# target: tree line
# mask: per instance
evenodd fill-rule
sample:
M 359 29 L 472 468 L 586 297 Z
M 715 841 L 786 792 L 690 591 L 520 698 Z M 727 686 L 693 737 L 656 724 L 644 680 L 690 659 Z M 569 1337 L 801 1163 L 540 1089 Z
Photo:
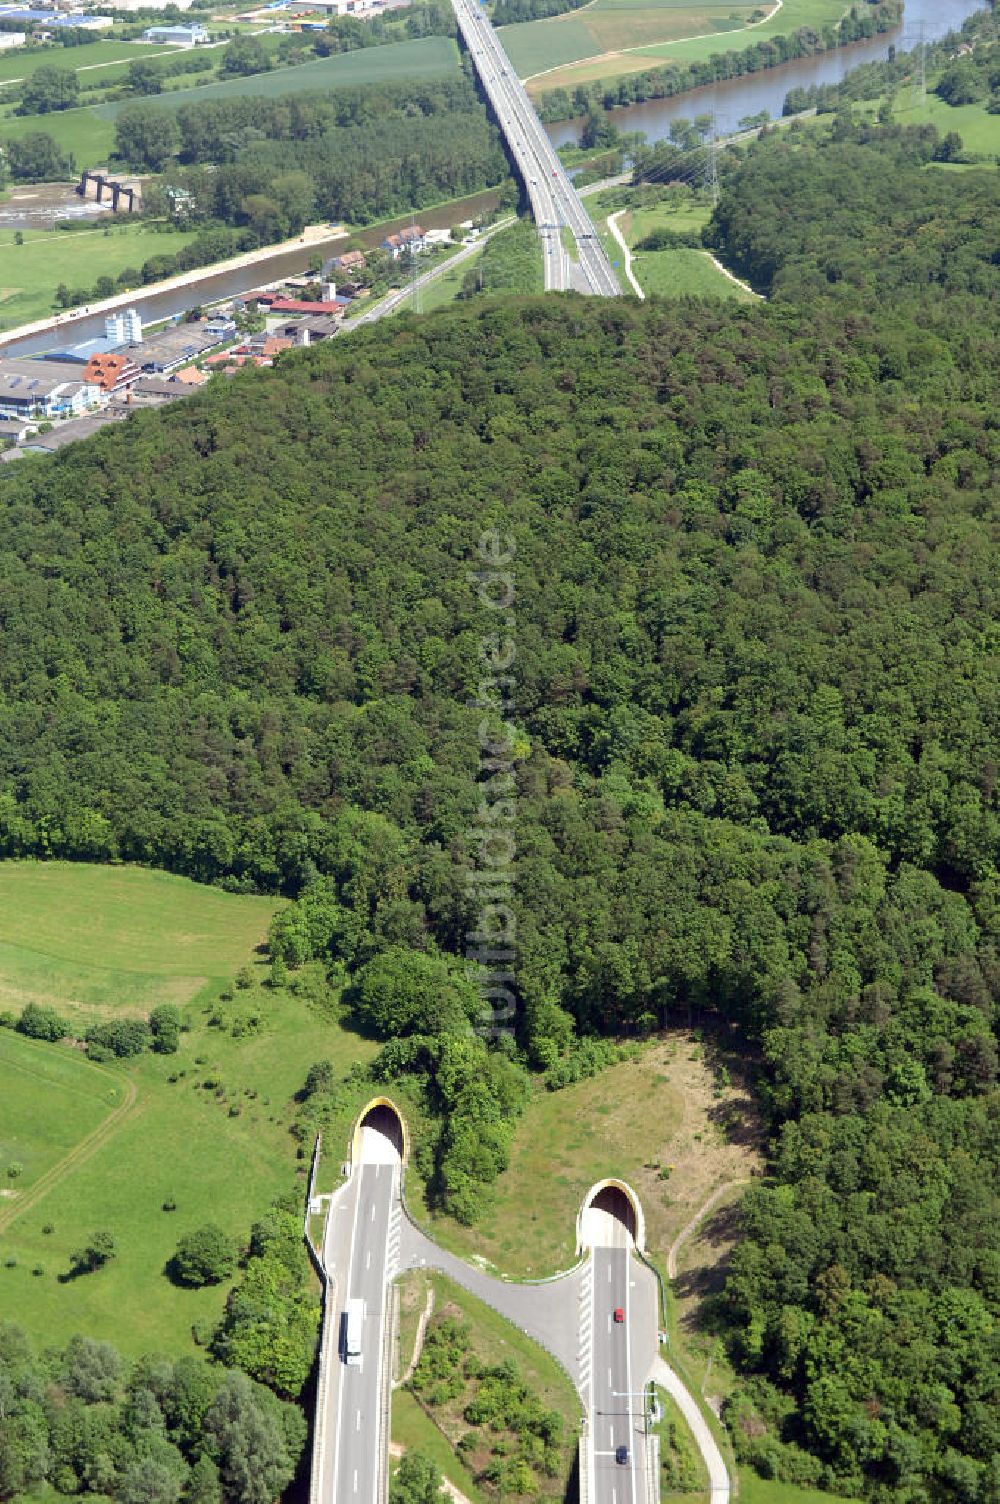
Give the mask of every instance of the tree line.
M 602 81 L 581 84 L 572 89 L 560 88 L 545 91 L 538 97 L 538 111 L 543 121 L 552 122 L 656 99 L 671 98 L 686 91 L 730 79 L 738 78 L 802 58 L 816 55 L 892 30 L 901 23 L 902 0 L 868 0 L 866 4 L 854 5 L 840 22 L 819 27 L 803 26 L 796 31 L 753 42 L 748 47 L 710 54 L 709 58 L 685 64 L 674 63 Z
M 0 1494 L 5 1500 L 46 1485 L 62 1494 L 96 1495 L 121 1504 L 180 1504 L 271 1504 L 292 1483 L 305 1442 L 307 1425 L 301 1412 L 240 1372 L 225 1372 L 194 1356 L 173 1360 L 155 1355 L 128 1361 L 109 1343 L 75 1336 L 64 1346 L 36 1353 L 18 1326 L 0 1323 Z

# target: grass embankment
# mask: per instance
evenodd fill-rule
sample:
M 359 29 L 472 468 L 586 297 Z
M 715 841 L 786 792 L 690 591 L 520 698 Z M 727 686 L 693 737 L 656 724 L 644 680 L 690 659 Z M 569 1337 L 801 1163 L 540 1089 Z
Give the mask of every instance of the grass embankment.
M 395 1392 L 392 1407 L 392 1441 L 397 1445 L 417 1448 L 433 1457 L 443 1474 L 476 1504 L 498 1499 L 497 1487 L 483 1480 L 482 1471 L 495 1456 L 517 1457 L 519 1441 L 518 1431 L 505 1427 L 498 1410 L 493 1420 L 471 1428 L 464 1411 L 479 1385 L 477 1379 L 466 1379 L 465 1366 L 494 1368 L 512 1360 L 523 1383 L 545 1411 L 556 1411 L 562 1420 L 562 1437 L 558 1449 L 558 1465 L 550 1476 L 536 1469 L 529 1496 L 537 1500 L 564 1499 L 573 1468 L 579 1431 L 580 1403 L 570 1381 L 554 1359 L 502 1317 L 443 1276 L 419 1271 L 405 1275 L 401 1282 L 403 1304 L 422 1310 L 427 1289 L 433 1290 L 434 1310 L 427 1329 L 428 1337 L 451 1319 L 466 1327 L 468 1345 L 455 1370 L 465 1381 L 445 1398 L 429 1387 L 418 1396 L 404 1388 Z M 474 1438 L 463 1463 L 455 1449 L 458 1442 L 471 1431 Z M 412 1355 L 413 1322 L 408 1323 L 409 1345 L 402 1352 L 404 1367 Z
M 620 249 L 608 232 L 606 220 L 609 213 L 625 208 L 616 225 L 632 252 L 632 271 L 645 294 L 675 297 L 689 295 L 752 301 L 752 294 L 724 274 L 705 251 L 687 247 L 673 247 L 655 251 L 636 251 L 635 246 L 657 230 L 665 230 L 677 235 L 699 232 L 708 221 L 712 210 L 706 197 L 686 190 L 641 188 L 636 190 L 616 189 L 589 199 L 589 207 L 609 256 L 614 260 L 622 260 Z
M 847 1499 L 816 1489 L 762 1479 L 748 1469 L 742 1469 L 740 1475 L 739 1504 L 852 1504 Z
M 15 243 L 13 230 L 0 230 L 0 329 L 8 329 L 48 316 L 54 311 L 54 291 L 61 282 L 71 288 L 92 287 L 100 275 L 115 277 L 126 268 L 140 269 L 149 257 L 176 253 L 195 238 L 195 232 L 159 232 L 151 225 L 138 221 L 107 223 L 100 219 L 93 229 L 66 230 L 24 230 L 22 244 Z
M 663 1389 L 658 1387 L 657 1392 L 661 1415 L 655 1429 L 660 1441 L 660 1456 L 661 1462 L 659 1504 L 690 1504 L 693 1498 L 703 1499 L 708 1489 L 708 1472 L 689 1427 L 673 1400 Z
M 753 1174 L 759 1165 L 756 1128 L 751 1101 L 743 1089 L 719 1085 L 701 1044 L 679 1031 L 652 1042 L 631 1059 L 557 1092 L 537 1091 L 519 1124 L 508 1170 L 498 1179 L 494 1203 L 473 1230 L 445 1218 L 433 1217 L 431 1231 L 444 1245 L 467 1257 L 484 1258 L 502 1272 L 515 1277 L 538 1278 L 569 1266 L 574 1262 L 576 1217 L 586 1191 L 599 1179 L 615 1175 L 634 1185 L 646 1215 L 648 1247 L 663 1256 L 679 1232 L 718 1186 Z M 416 1170 L 410 1169 L 411 1208 L 427 1219 Z
M 560 20 L 532 22 L 502 30 L 505 42 L 513 32 L 511 54 L 520 75 L 528 81 L 532 92 L 565 88 L 655 67 L 668 61 L 694 63 L 726 51 L 736 51 L 773 36 L 789 34 L 803 27 L 837 23 L 844 14 L 843 0 L 784 0 L 781 6 L 701 3 L 671 4 L 670 0 L 634 5 L 625 0 L 598 0 L 583 12 L 572 12 L 572 24 L 577 30 L 564 40 L 559 34 L 563 24 Z M 752 16 L 762 8 L 772 12 L 765 21 L 753 23 Z
M 113 1067 L 96 1067 L 67 1044 L 37 1045 L 0 1032 L 0 1062 L 16 1089 L 0 1103 L 2 1153 L 26 1166 L 15 1195 L 0 1203 L 0 1302 L 40 1342 L 77 1331 L 114 1341 L 124 1352 L 192 1350 L 192 1325 L 213 1325 L 222 1313 L 227 1285 L 184 1291 L 171 1284 L 162 1271 L 182 1234 L 210 1220 L 241 1240 L 253 1219 L 307 1171 L 288 1132 L 296 1093 L 313 1061 L 330 1057 L 339 1076 L 375 1047 L 342 1030 L 331 1012 L 290 991 L 273 992 L 261 984 L 265 964 L 255 953 L 277 901 L 231 895 L 141 868 L 0 864 L 4 949 L 0 954 L 0 984 L 7 1009 L 32 996 L 57 1006 L 81 1028 L 89 1015 L 132 1010 L 142 978 L 142 1009 L 164 999 L 180 1004 L 188 1027 L 174 1056 L 145 1055 Z M 117 1258 L 97 1273 L 63 1282 L 72 1253 L 95 1228 L 109 1228 L 118 1242 Z M 118 1112 L 112 1133 L 81 1160 L 72 1157 L 108 1112 Z M 29 1115 L 29 1069 L 43 1070 L 51 1085 L 38 1090 Z M 256 975 L 252 986 L 231 992 L 232 974 L 247 964 Z M 34 1201 L 31 1184 L 47 1176 L 44 1195 Z M 355 1109 L 345 1097 L 344 1122 Z M 120 1111 L 109 1094 L 121 1093 Z

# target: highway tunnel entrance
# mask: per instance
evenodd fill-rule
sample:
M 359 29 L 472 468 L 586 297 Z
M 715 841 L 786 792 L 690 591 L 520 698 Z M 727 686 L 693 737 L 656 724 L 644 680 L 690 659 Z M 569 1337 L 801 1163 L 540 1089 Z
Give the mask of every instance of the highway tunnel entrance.
M 578 1248 L 582 1250 L 595 1247 L 637 1247 L 641 1252 L 645 1246 L 645 1229 L 643 1212 L 637 1195 L 626 1182 L 615 1179 L 606 1179 L 595 1184 L 585 1197 L 578 1219 Z
M 389 1099 L 380 1097 L 373 1100 L 363 1109 L 356 1122 L 352 1142 L 352 1162 L 406 1162 L 409 1154 L 409 1136 L 405 1121 L 395 1104 Z

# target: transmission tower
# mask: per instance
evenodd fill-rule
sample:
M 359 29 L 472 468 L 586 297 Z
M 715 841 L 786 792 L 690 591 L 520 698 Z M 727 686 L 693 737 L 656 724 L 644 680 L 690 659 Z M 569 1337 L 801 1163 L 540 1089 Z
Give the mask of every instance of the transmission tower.
M 415 217 L 411 213 L 411 240 L 409 249 L 411 269 L 411 291 L 410 295 L 412 311 L 419 314 L 421 310 L 421 289 L 419 284 L 417 255 L 415 250 L 416 232 Z
M 719 196 L 718 163 L 718 139 L 715 113 L 713 111 L 711 136 L 708 153 L 707 174 L 707 186 L 713 207 L 718 204 Z
M 921 20 L 918 36 L 918 98 L 921 117 L 926 113 L 926 60 L 923 22 Z

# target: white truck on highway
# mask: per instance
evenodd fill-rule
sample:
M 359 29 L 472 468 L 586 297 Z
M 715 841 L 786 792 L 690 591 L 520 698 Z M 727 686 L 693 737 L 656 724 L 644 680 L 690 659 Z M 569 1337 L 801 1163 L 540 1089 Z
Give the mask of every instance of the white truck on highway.
M 360 1366 L 362 1361 L 362 1330 L 365 1314 L 365 1303 L 363 1299 L 357 1298 L 346 1301 L 344 1316 L 344 1336 L 343 1343 L 345 1363 L 352 1366 Z

